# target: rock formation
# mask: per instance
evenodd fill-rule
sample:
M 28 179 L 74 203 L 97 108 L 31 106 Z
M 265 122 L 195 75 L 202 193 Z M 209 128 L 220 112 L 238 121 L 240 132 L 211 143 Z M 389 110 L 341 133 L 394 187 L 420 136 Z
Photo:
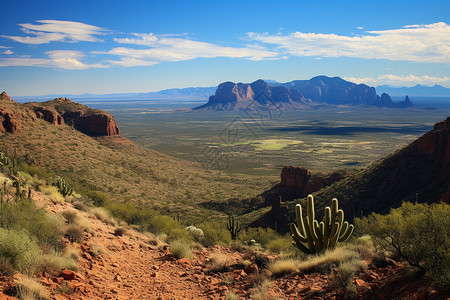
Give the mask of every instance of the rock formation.
M 404 101 L 399 102 L 394 104 L 396 107 L 403 108 L 409 107 L 413 106 L 413 104 L 410 100 L 408 96 L 406 96 Z
M 58 98 L 50 101 L 42 102 L 34 102 L 23 104 L 19 104 L 14 101 L 4 92 L 0 94 L 0 132 L 7 132 L 14 133 L 21 128 L 25 121 L 33 121 L 37 118 L 42 119 L 54 125 L 60 125 L 67 124 L 84 133 L 93 136 L 103 136 L 120 135 L 120 130 L 116 124 L 113 116 L 107 112 L 90 108 L 81 104 L 73 102 L 67 98 Z
M 357 84 L 346 81 L 338 77 L 317 76 L 308 80 L 298 80 L 282 84 L 283 86 L 301 91 L 304 97 L 316 102 L 322 102 L 339 105 L 345 104 L 362 105 L 360 104 L 371 105 L 378 100 L 375 88 L 362 84 Z
M 258 80 L 250 84 L 227 82 L 220 84 L 217 89 L 215 95 L 211 96 L 207 104 L 194 108 L 194 110 L 224 110 L 268 108 L 278 109 L 289 108 L 303 108 L 308 102 L 299 91 L 280 86 L 273 87 L 262 80 Z
M 347 176 L 347 171 L 342 171 L 334 172 L 330 174 L 313 174 L 312 171 L 302 167 L 284 166 L 281 172 L 281 181 L 271 189 L 263 193 L 262 195 L 265 199 L 268 205 L 273 202 L 274 195 L 278 195 L 281 196 L 282 201 L 291 201 L 291 200 L 304 197 L 321 189 Z
M 394 105 L 391 98 L 388 94 L 384 93 L 382 93 L 381 97 L 377 97 L 377 99 L 373 104 L 373 105 L 378 106 L 387 107 L 391 107 Z
M 346 81 L 338 77 L 331 78 L 324 76 L 318 76 L 308 80 L 299 80 L 281 84 L 277 83 L 273 86 L 261 79 L 249 84 L 228 82 L 224 82 L 218 86 L 215 95 L 210 96 L 208 103 L 193 109 L 195 110 L 218 110 L 257 109 L 260 107 L 282 109 L 301 109 L 326 105 L 369 105 L 385 107 L 406 107 L 411 106 L 411 103 L 405 102 L 394 104 L 388 94 L 384 93 L 380 96 L 377 95 L 375 88 L 362 84 L 357 84 Z

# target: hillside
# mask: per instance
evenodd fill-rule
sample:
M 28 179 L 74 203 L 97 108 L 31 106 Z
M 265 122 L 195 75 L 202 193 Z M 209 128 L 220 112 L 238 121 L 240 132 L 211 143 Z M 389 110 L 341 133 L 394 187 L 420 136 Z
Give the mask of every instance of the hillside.
M 348 244 L 318 258 L 285 260 L 281 254 L 269 254 L 259 246 L 248 246 L 235 244 L 231 248 L 213 244 L 206 248 L 197 242 L 193 244 L 190 257 L 181 257 L 175 242 L 162 233 L 138 232 L 122 222 L 111 218 L 103 208 L 95 207 L 73 195 L 56 201 L 55 195 L 42 192 L 44 184 L 39 178 L 20 173 L 25 188 L 30 188 L 29 199 L 16 199 L 15 203 L 6 204 L 10 208 L 23 204 L 32 203 L 40 208 L 40 216 L 60 225 L 55 229 L 60 236 L 60 252 L 40 253 L 32 258 L 39 263 L 39 271 L 31 274 L 9 270 L 10 275 L 5 275 L 5 259 L 12 255 L 2 249 L 2 266 L 0 278 L 0 299 L 15 300 L 17 295 L 20 299 L 170 299 L 341 299 L 355 296 L 359 299 L 376 299 L 394 297 L 398 299 L 440 299 L 446 291 L 434 289 L 429 281 L 419 277 L 407 281 L 403 280 L 405 267 L 399 262 L 390 258 L 374 258 L 371 244 Z M 348 277 L 349 282 L 342 282 L 338 274 L 347 274 L 338 268 L 346 262 L 354 263 L 357 258 L 359 265 Z M 274 269 L 277 262 L 294 264 L 287 272 Z M 365 249 L 365 255 L 360 254 L 354 249 Z M 177 228 L 183 230 L 183 224 L 174 222 Z M 289 241 L 283 239 L 283 243 L 290 248 Z M 9 250 L 20 247 L 16 242 Z M 38 250 L 26 248 L 25 253 Z M 0 227 L 3 239 L 5 229 Z M 164 235 L 169 244 L 161 240 Z M 18 224 L 8 224 L 13 228 Z M 186 230 L 184 236 L 188 238 Z
M 175 214 L 180 213 L 183 218 L 192 218 L 202 220 L 209 218 L 215 219 L 227 216 L 218 212 L 199 209 L 198 203 L 209 199 L 222 200 L 230 198 L 247 197 L 257 194 L 268 188 L 273 183 L 274 177 L 230 175 L 217 171 L 204 169 L 199 164 L 174 158 L 137 145 L 113 131 L 114 135 L 99 137 L 96 130 L 93 137 L 79 131 L 75 122 L 74 127 L 67 125 L 69 119 L 59 122 L 56 114 L 64 116 L 78 116 L 80 108 L 78 104 L 59 99 L 48 102 L 44 102 L 42 106 L 35 103 L 20 105 L 5 97 L 1 102 L 0 116 L 6 116 L 4 123 L 15 130 L 0 133 L 0 144 L 11 156 L 14 152 L 21 158 L 29 162 L 52 169 L 58 174 L 79 184 L 86 189 L 97 189 L 109 193 L 115 200 L 132 202 L 151 206 L 167 213 Z M 92 111 L 94 116 L 101 116 L 103 132 L 108 133 L 107 128 L 115 128 L 113 118 L 106 112 Z M 40 112 L 39 106 L 50 113 L 42 114 L 42 119 L 37 117 L 35 111 Z M 82 123 L 91 126 L 92 122 Z
M 433 129 L 404 148 L 358 172 L 323 188 L 313 193 L 316 200 L 320 216 L 325 206 L 329 205 L 332 198 L 337 198 L 348 220 L 375 212 L 385 214 L 392 208 L 399 207 L 403 201 L 425 203 L 445 202 L 450 204 L 450 117 L 445 120 L 434 125 Z M 303 190 L 307 188 L 304 182 L 307 176 L 300 176 L 291 171 L 291 178 L 285 179 L 273 190 L 283 196 L 283 202 L 306 196 Z M 284 231 L 288 230 L 287 225 L 295 217 L 293 208 L 298 201 L 283 203 L 276 219 L 279 227 Z M 272 213 L 271 211 L 254 224 L 274 224 Z

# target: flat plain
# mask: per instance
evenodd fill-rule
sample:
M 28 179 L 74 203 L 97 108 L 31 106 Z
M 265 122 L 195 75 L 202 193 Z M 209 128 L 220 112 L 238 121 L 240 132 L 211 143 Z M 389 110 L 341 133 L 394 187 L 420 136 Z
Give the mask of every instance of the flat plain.
M 432 128 L 435 123 L 446 118 L 450 112 L 450 108 L 440 107 L 435 109 L 420 107 L 406 109 L 362 107 L 346 107 L 288 111 L 225 111 L 197 112 L 185 111 L 180 108 L 198 106 L 201 102 L 142 101 L 108 102 L 90 100 L 87 104 L 93 107 L 107 110 L 113 113 L 120 128 L 122 135 L 139 144 L 165 154 L 184 159 L 199 162 L 208 168 L 219 169 L 226 172 L 251 175 L 265 175 L 276 176 L 284 165 L 304 166 L 316 172 L 326 172 L 347 168 L 361 168 L 390 154 L 411 142 Z

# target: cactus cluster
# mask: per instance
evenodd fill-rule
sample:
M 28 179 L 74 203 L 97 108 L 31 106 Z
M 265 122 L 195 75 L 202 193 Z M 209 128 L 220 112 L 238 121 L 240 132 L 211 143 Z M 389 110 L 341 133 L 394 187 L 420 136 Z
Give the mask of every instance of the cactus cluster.
M 229 221 L 227 224 L 227 229 L 230 231 L 232 240 L 236 240 L 237 236 L 237 235 L 241 230 L 241 225 L 237 221 L 235 222 L 234 216 L 230 215 L 229 216 Z
M 290 224 L 291 234 L 293 240 L 293 245 L 308 254 L 312 254 L 320 252 L 324 250 L 335 248 L 338 242 L 342 242 L 348 239 L 353 232 L 354 226 L 349 224 L 346 220 L 344 223 L 344 212 L 340 209 L 338 209 L 338 201 L 335 197 L 332 201 L 331 207 L 326 207 L 324 216 L 322 222 L 318 223 L 315 219 L 314 204 L 314 199 L 312 195 L 309 195 L 307 199 L 307 215 L 306 220 L 303 219 L 302 212 L 302 206 L 298 203 L 295 208 L 297 224 Z
M 2 152 L 0 152 L 0 166 L 2 166 L 2 169 L 4 173 L 5 171 L 11 176 L 17 176 L 18 174 L 18 163 L 16 158 L 12 159 L 8 158 L 6 154 Z
M 64 179 L 63 179 L 59 176 L 57 176 L 52 184 L 54 186 L 58 188 L 58 190 L 64 197 L 72 195 L 74 189 L 67 184 L 66 183 Z

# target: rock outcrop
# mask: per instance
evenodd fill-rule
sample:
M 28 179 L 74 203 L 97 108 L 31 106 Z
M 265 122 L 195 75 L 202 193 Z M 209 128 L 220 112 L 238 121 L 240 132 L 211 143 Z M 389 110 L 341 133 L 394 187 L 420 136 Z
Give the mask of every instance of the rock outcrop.
M 348 176 L 346 171 L 337 171 L 330 174 L 313 174 L 313 172 L 304 167 L 284 166 L 281 172 L 281 182 L 262 194 L 261 194 L 264 198 L 267 205 L 273 205 L 273 201 L 276 197 L 273 195 L 280 196 L 282 201 L 290 201 L 295 199 L 304 197 Z
M 406 96 L 404 101 L 403 101 L 396 103 L 395 102 L 395 106 L 401 108 L 405 108 L 413 106 L 413 104 L 410 100 L 408 96 Z
M 74 102 L 67 98 L 57 98 L 53 100 L 44 102 L 34 102 L 23 104 L 16 103 L 4 92 L 0 94 L 0 132 L 7 132 L 14 133 L 20 129 L 27 121 L 33 121 L 37 118 L 42 119 L 54 125 L 62 125 L 66 124 L 72 126 L 76 129 L 88 135 L 95 136 L 106 136 L 119 135 L 120 131 L 112 115 L 107 112 L 90 108 L 84 105 Z
M 14 111 L 14 107 L 18 104 L 9 97 L 4 90 L 0 95 L 0 132 L 5 132 L 14 133 L 21 128 L 21 124 L 19 120 L 20 115 Z
M 386 107 L 407 107 L 411 105 L 407 102 L 403 102 L 394 104 L 388 94 L 384 93 L 380 96 L 377 95 L 375 88 L 362 84 L 357 84 L 346 81 L 338 77 L 331 78 L 324 76 L 318 76 L 308 80 L 298 80 L 282 84 L 276 83 L 271 85 L 261 79 L 249 84 L 228 82 L 224 82 L 218 86 L 215 95 L 210 96 L 208 103 L 193 109 L 195 110 L 236 110 L 265 108 L 288 109 L 302 109 L 314 107 L 337 105 L 366 105 Z
M 299 91 L 280 86 L 274 87 L 262 80 L 258 80 L 250 84 L 227 82 L 220 84 L 217 89 L 215 95 L 210 96 L 208 103 L 204 105 L 194 108 L 194 110 L 239 110 L 264 108 L 267 109 L 304 108 L 309 101 L 303 97 L 303 95 Z
M 53 108 L 51 107 L 46 107 L 38 106 L 33 108 L 37 118 L 42 119 L 52 124 L 56 125 L 60 125 L 64 124 L 64 120 L 62 116 Z
M 384 93 L 382 93 L 381 97 L 377 97 L 377 100 L 372 104 L 376 106 L 389 107 L 393 107 L 394 105 L 391 98 L 388 94 Z
M 282 84 L 283 86 L 301 91 L 304 97 L 316 102 L 322 102 L 339 105 L 347 104 L 360 105 L 362 104 L 367 105 L 371 105 L 377 101 L 378 97 L 375 88 L 362 84 L 357 84 L 346 81 L 338 77 L 317 76 L 308 80 L 298 80 Z

